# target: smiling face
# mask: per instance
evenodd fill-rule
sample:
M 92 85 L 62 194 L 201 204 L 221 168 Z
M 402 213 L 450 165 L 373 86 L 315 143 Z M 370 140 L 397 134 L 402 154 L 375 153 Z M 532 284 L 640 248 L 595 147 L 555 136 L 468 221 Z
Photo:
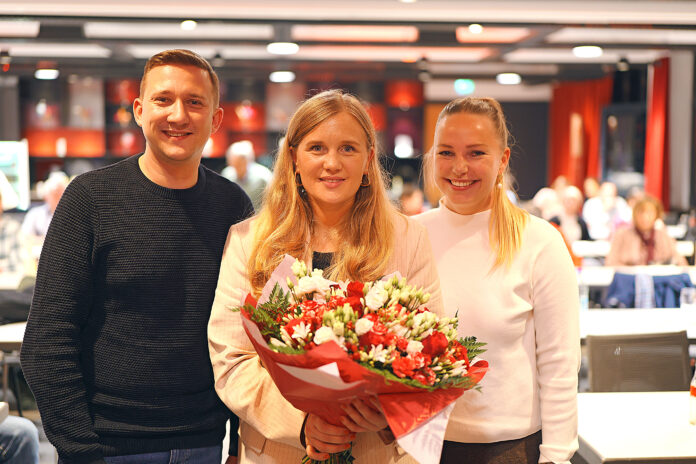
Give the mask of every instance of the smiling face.
M 493 191 L 496 186 L 498 176 L 503 174 L 509 159 L 510 149 L 503 145 L 491 119 L 486 115 L 460 112 L 445 116 L 437 125 L 433 149 L 435 182 L 445 196 L 445 205 L 451 210 L 464 215 L 468 215 L 487 210 L 491 207 Z
M 374 148 L 368 147 L 366 134 L 355 118 L 347 112 L 342 112 L 325 120 L 306 135 L 292 152 L 296 173 L 299 173 L 313 210 L 319 208 L 328 211 L 348 211 L 352 206 L 361 183 L 362 176 L 368 172 L 368 162 L 374 154 Z
M 134 113 L 136 122 L 141 126 L 147 142 L 145 154 L 160 163 L 173 165 L 192 164 L 198 165 L 204 147 L 212 133 L 217 130 L 222 120 L 222 109 L 218 107 L 210 78 L 205 70 L 191 65 L 170 64 L 154 67 L 148 71 L 141 96 L 134 101 Z

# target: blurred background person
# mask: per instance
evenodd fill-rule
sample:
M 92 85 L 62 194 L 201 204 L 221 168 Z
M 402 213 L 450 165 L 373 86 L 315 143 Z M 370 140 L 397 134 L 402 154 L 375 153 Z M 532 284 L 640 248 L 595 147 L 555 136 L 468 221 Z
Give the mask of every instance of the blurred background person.
M 587 199 L 596 197 L 598 195 L 600 187 L 599 183 L 596 178 L 592 177 L 587 177 L 583 183 L 583 193 L 585 198 Z
M 611 243 L 611 247 L 605 261 L 606 266 L 637 265 L 666 264 L 687 265 L 686 259 L 677 252 L 675 240 L 668 235 L 664 227 L 656 227 L 657 222 L 662 216 L 664 210 L 660 201 L 650 196 L 646 196 L 637 202 L 633 211 L 633 225 L 622 228 L 617 231 Z
M 561 199 L 562 211 L 557 215 L 550 219 L 551 222 L 559 226 L 565 238 L 571 243 L 578 240 L 590 240 L 590 237 L 587 225 L 581 215 L 583 204 L 583 197 L 581 191 L 576 187 L 571 185 L 564 188 L 561 194 Z
M 255 210 L 259 209 L 262 203 L 264 190 L 272 177 L 272 172 L 264 166 L 256 162 L 255 154 L 252 143 L 248 139 L 231 144 L 226 153 L 227 166 L 222 170 L 221 175 L 238 184 L 247 194 L 251 200 Z
M 407 182 L 403 187 L 401 195 L 399 197 L 399 204 L 401 212 L 407 216 L 411 216 L 422 213 L 425 209 L 423 191 L 416 185 Z
M 62 171 L 56 171 L 51 173 L 45 181 L 37 185 L 37 193 L 43 199 L 43 204 L 30 208 L 26 214 L 22 223 L 20 236 L 21 240 L 22 258 L 25 267 L 24 272 L 28 275 L 35 275 L 38 261 L 45 237 L 57 206 L 70 180 L 68 176 Z
M 21 266 L 19 240 L 19 235 L 20 225 L 18 221 L 8 216 L 4 215 L 4 208 L 0 207 L 0 272 L 17 272 L 21 270 Z M 2 204 L 3 196 L 0 190 L 0 205 Z
M 555 189 L 548 187 L 543 187 L 532 198 L 530 211 L 531 213 L 548 221 L 552 218 L 561 214 L 563 210 L 558 193 Z
M 588 228 L 590 237 L 595 240 L 609 240 L 618 228 L 631 223 L 632 212 L 625 199 L 618 196 L 616 184 L 609 182 L 604 182 L 601 185 L 597 196 L 588 198 L 583 207 L 582 216 L 586 223 Z

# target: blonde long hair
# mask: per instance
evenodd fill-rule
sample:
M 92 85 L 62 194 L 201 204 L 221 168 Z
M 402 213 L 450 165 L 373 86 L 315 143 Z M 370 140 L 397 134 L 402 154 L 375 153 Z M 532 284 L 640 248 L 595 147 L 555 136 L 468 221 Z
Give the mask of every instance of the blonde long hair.
M 305 194 L 300 194 L 295 175 L 295 166 L 291 151 L 297 148 L 303 139 L 320 124 L 339 113 L 346 112 L 355 118 L 364 131 L 368 150 L 374 149 L 375 154 L 368 163 L 368 175 L 369 185 L 360 187 L 355 197 L 353 208 L 339 237 L 341 246 L 335 253 L 327 274 L 331 279 L 349 279 L 376 280 L 382 276 L 393 250 L 393 218 L 396 212 L 388 197 L 385 185 L 386 176 L 379 163 L 375 130 L 367 112 L 356 97 L 338 90 L 330 90 L 319 93 L 305 101 L 293 115 L 275 161 L 273 179 L 267 189 L 261 210 L 258 215 L 253 249 L 248 262 L 248 272 L 254 294 L 258 295 L 285 254 L 305 260 L 309 259 L 313 211 Z
M 495 251 L 495 260 L 491 272 L 502 265 L 509 266 L 520 248 L 522 240 L 522 234 L 528 220 L 528 213 L 513 204 L 507 197 L 509 162 L 502 173 L 498 176 L 493 192 L 489 230 L 489 239 L 492 247 Z M 446 116 L 459 113 L 483 115 L 491 120 L 496 130 L 502 149 L 508 148 L 509 133 L 502 108 L 498 101 L 492 98 L 462 97 L 449 102 L 439 114 L 436 127 Z M 425 155 L 424 164 L 424 176 L 427 182 L 432 182 L 437 190 L 434 180 L 434 147 Z

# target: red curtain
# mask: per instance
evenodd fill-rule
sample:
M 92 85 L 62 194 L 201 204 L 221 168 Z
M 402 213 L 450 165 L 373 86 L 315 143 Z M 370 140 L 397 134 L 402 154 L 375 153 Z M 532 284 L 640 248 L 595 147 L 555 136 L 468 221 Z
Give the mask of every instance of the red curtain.
M 600 150 L 601 124 L 601 108 L 611 102 L 613 83 L 613 75 L 596 80 L 558 83 L 554 88 L 550 108 L 550 148 L 548 178 L 548 185 L 559 175 L 565 176 L 572 185 L 581 186 L 586 177 L 601 177 Z
M 645 178 L 645 191 L 649 194 L 660 199 L 665 207 L 669 207 L 669 165 L 668 110 L 669 62 L 668 58 L 663 58 L 650 66 L 648 78 L 648 103 L 646 123 L 646 138 L 644 168 Z

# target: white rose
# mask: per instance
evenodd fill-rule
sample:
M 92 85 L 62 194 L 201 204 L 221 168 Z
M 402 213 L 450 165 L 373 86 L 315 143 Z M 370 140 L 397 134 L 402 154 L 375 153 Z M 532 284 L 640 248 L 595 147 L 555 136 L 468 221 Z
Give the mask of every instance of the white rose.
M 423 344 L 419 341 L 418 341 L 413 340 L 408 343 L 406 352 L 411 355 L 415 353 L 421 352 L 423 348 Z
M 384 282 L 378 280 L 370 289 L 368 293 L 365 297 L 365 303 L 367 307 L 373 310 L 376 310 L 382 307 L 387 300 L 389 296 L 387 292 L 384 287 Z
M 314 343 L 318 344 L 322 344 L 329 341 L 337 341 L 337 338 L 332 328 L 330 327 L 323 326 L 317 330 L 315 334 L 313 339 Z
M 361 318 L 356 321 L 355 327 L 355 331 L 358 336 L 362 335 L 369 332 L 372 328 L 374 324 L 372 321 L 366 318 Z
M 299 279 L 297 286 L 295 290 L 297 294 L 301 295 L 311 293 L 317 291 L 316 281 L 312 277 L 304 276 Z
M 321 271 L 314 271 L 312 275 L 312 279 L 314 282 L 316 290 L 317 291 L 323 294 L 328 293 L 330 289 L 331 281 L 324 278 Z

